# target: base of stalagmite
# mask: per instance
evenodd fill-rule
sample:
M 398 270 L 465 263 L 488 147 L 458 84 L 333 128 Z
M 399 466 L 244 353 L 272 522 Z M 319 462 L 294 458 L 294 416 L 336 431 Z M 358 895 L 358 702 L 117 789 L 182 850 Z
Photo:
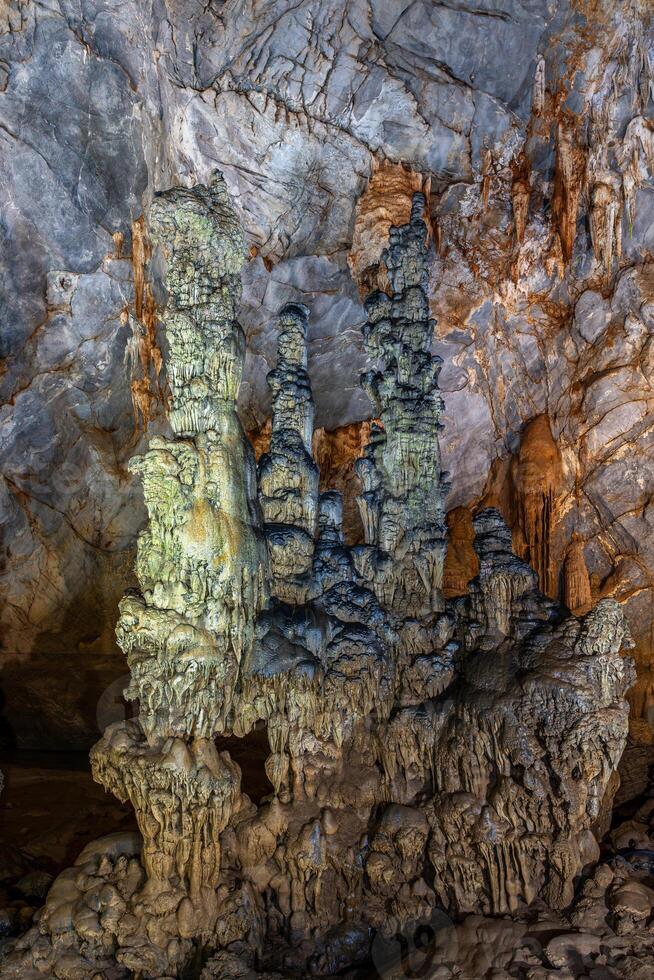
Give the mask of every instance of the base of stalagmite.
M 339 980 L 404 980 L 411 975 L 433 980 L 478 980 L 485 977 L 525 980 L 567 980 L 586 976 L 598 980 L 649 980 L 654 973 L 654 875 L 654 783 L 633 817 L 611 832 L 603 861 L 585 871 L 570 909 L 556 913 L 539 900 L 515 917 L 467 916 L 456 922 L 443 913 L 434 913 L 419 924 L 407 925 L 399 936 L 373 938 L 369 957 L 355 969 L 339 975 Z M 86 847 L 75 864 L 54 882 L 38 921 L 0 965 L 1 980 L 123 980 L 140 975 L 147 959 L 154 965 L 156 957 L 142 935 L 116 957 L 110 934 L 120 912 L 142 888 L 145 877 L 140 858 L 139 834 L 113 834 Z M 307 974 L 284 970 L 274 949 L 246 949 L 241 942 L 219 952 L 179 941 L 177 953 L 184 955 L 192 971 L 182 975 L 207 980 L 298 980 Z M 99 949 L 106 942 L 107 957 L 88 961 L 88 948 Z M 183 974 L 150 974 L 161 980 L 170 980 Z

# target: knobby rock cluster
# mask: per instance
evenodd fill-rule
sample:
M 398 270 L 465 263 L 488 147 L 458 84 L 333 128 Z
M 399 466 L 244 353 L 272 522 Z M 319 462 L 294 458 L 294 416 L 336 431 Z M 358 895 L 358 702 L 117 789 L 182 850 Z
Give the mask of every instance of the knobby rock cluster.
M 497 509 L 481 509 L 473 519 L 478 572 L 464 596 L 447 599 L 443 590 L 446 474 L 441 469 L 438 434 L 443 409 L 427 294 L 429 247 L 422 192 L 414 193 L 409 223 L 392 229 L 384 261 L 389 289 L 367 297 L 365 341 L 373 368 L 363 378 L 378 417 L 358 466 L 364 544 L 344 545 L 341 496 L 321 491 L 312 452 L 313 405 L 305 345 L 310 310 L 295 303 L 280 312 L 278 362 L 270 376 L 273 410 L 270 446 L 257 467 L 235 410 L 245 348 L 237 315 L 246 242 L 219 173 L 209 186 L 170 190 L 154 199 L 148 222 L 168 294 L 165 312 L 172 439 L 154 437 L 146 454 L 131 463 L 142 478 L 149 522 L 138 543 L 138 589 L 123 597 L 117 633 L 132 674 L 127 696 L 139 703 L 138 717 L 111 726 L 91 752 L 95 778 L 135 810 L 141 835 L 116 835 L 93 844 L 55 881 L 37 921 L 0 966 L 2 978 L 107 978 L 331 976 L 368 962 L 376 946 L 442 910 L 461 924 L 446 934 L 484 944 L 498 921 L 519 948 L 528 906 L 579 917 L 613 890 L 614 930 L 632 934 L 646 919 L 627 903 L 648 904 L 636 885 L 600 864 L 579 894 L 580 874 L 599 859 L 597 836 L 605 832 L 629 719 L 625 695 L 635 678 L 627 627 L 617 602 L 606 598 L 579 619 L 539 591 L 537 573 L 513 552 L 511 536 Z M 242 792 L 239 766 L 214 744 L 216 736 L 243 737 L 261 725 L 268 731 L 270 795 L 257 806 Z M 568 944 L 547 951 L 549 967 L 566 969 Z

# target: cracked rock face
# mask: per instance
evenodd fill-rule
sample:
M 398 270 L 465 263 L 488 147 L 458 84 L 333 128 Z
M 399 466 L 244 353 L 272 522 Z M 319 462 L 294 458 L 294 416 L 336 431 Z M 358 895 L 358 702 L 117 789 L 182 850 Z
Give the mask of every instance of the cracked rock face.
M 130 584 L 136 536 L 147 518 L 137 482 L 127 469 L 128 458 L 145 448 L 143 430 L 169 438 L 163 358 L 169 354 L 155 311 L 166 300 L 162 269 L 148 264 L 151 247 L 142 222 L 157 191 L 206 183 L 216 164 L 223 171 L 249 251 L 240 316 L 247 343 L 238 410 L 246 430 L 260 429 L 272 411 L 266 376 L 277 360 L 276 314 L 286 302 L 309 306 L 308 363 L 319 427 L 331 431 L 375 416 L 358 376 L 369 367 L 361 330 L 366 318 L 359 295 L 389 282 L 381 258 L 389 227 L 407 221 L 414 190 L 428 194 L 427 221 L 435 247 L 430 259 L 430 311 L 437 320 L 433 351 L 445 361 L 439 383 L 446 405 L 440 449 L 453 486 L 443 505 L 463 530 L 461 552 L 446 587 L 459 593 L 474 570 L 469 514 L 481 501 L 499 507 L 513 531 L 516 550 L 539 572 L 541 588 L 581 610 L 605 596 L 621 603 L 634 635 L 640 682 L 631 698 L 635 713 L 646 720 L 652 705 L 652 360 L 652 37 L 651 10 L 645 0 L 508 0 L 500 4 L 317 0 L 289 3 L 99 2 L 6 0 L 0 5 L 1 325 L 0 415 L 4 714 L 19 744 L 88 746 L 97 733 L 95 702 L 124 669 L 113 635 L 119 597 Z M 558 458 L 541 501 L 516 472 L 525 430 L 543 417 Z M 363 532 L 352 524 L 354 486 L 344 508 L 355 538 Z M 24 723 L 31 705 L 38 705 L 38 721 Z
M 446 533 L 443 505 L 447 487 L 440 463 L 440 358 L 432 353 L 428 290 L 431 248 L 424 193 L 413 193 L 408 223 L 391 228 L 383 256 L 390 291 L 369 294 L 364 339 L 372 367 L 363 378 L 380 414 L 360 463 L 363 544 L 344 544 L 341 495 L 319 489 L 319 472 L 311 455 L 314 409 L 307 365 L 308 307 L 287 303 L 278 314 L 278 362 L 269 377 L 273 406 L 270 446 L 257 465 L 235 410 L 244 348 L 235 312 L 245 247 L 223 177 L 215 172 L 209 186 L 165 191 L 152 205 L 152 232 L 166 287 L 165 336 L 170 358 L 169 440 L 156 435 L 133 467 L 142 477 L 149 522 L 138 538 L 137 585 L 122 601 L 117 634 L 132 674 L 126 697 L 140 703 L 137 717 L 110 725 L 90 754 L 95 779 L 134 808 L 141 835 L 115 835 L 92 844 L 53 884 L 35 926 L 9 949 L 0 967 L 5 980 L 49 975 L 82 980 L 179 977 L 334 976 L 368 963 L 380 968 L 379 948 L 437 915 L 457 917 L 475 949 L 487 916 L 511 916 L 498 952 L 526 935 L 520 924 L 536 902 L 544 920 L 573 912 L 582 924 L 607 904 L 607 936 L 631 937 L 621 953 L 631 963 L 650 954 L 646 931 L 654 890 L 625 872 L 608 892 L 611 869 L 600 864 L 579 898 L 578 881 L 600 857 L 594 830 L 604 828 L 628 731 L 627 691 L 635 679 L 629 629 L 618 603 L 607 597 L 579 618 L 538 590 L 538 573 L 512 551 L 512 534 L 496 508 L 481 508 L 472 520 L 478 571 L 466 595 L 447 600 L 443 592 Z M 241 768 L 213 741 L 216 735 L 240 738 L 265 726 L 270 750 L 264 766 L 273 791 L 256 806 L 241 787 Z M 565 970 L 573 957 L 600 955 L 600 936 L 562 933 L 541 948 L 542 962 Z

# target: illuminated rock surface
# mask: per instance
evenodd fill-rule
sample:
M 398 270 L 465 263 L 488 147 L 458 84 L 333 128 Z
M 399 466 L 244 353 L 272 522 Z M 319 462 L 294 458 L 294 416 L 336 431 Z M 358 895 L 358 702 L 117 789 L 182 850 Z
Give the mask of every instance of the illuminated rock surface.
M 563 935 L 529 952 L 545 968 L 567 970 L 570 957 L 599 956 L 600 938 L 567 927 L 565 915 L 584 917 L 589 899 L 608 902 L 605 929 L 630 941 L 612 955 L 634 961 L 649 949 L 642 936 L 654 895 L 637 878 L 597 867 L 580 898 L 574 884 L 600 857 L 594 829 L 604 833 L 628 728 L 627 690 L 634 681 L 630 634 L 618 603 L 606 598 L 580 619 L 538 591 L 538 574 L 512 551 L 512 535 L 496 509 L 480 509 L 473 519 L 478 570 L 467 595 L 447 601 L 442 588 L 446 541 L 438 432 L 442 406 L 427 298 L 429 244 L 422 193 L 413 194 L 409 223 L 391 228 L 385 261 L 391 292 L 370 295 L 365 339 L 374 368 L 365 376 L 380 415 L 360 464 L 365 542 L 350 549 L 343 541 L 341 495 L 320 490 L 312 454 L 313 400 L 306 366 L 307 308 L 285 305 L 279 316 L 279 361 L 271 376 L 274 409 L 269 452 L 260 458 L 257 489 L 252 451 L 234 411 L 244 347 L 235 313 L 245 246 L 220 173 L 207 186 L 168 191 L 154 201 L 150 223 L 168 294 L 163 320 L 168 340 L 173 439 L 154 438 L 134 467 L 142 476 L 149 521 L 139 540 L 136 570 L 141 590 L 123 598 L 117 632 L 133 675 L 127 696 L 141 703 L 138 717 L 110 726 L 91 753 L 94 776 L 135 810 L 141 834 L 114 835 L 89 846 L 55 882 L 34 927 L 9 953 L 0 971 L 2 977 L 116 978 L 225 977 L 333 975 L 373 964 L 392 977 L 386 955 L 396 936 L 444 912 L 462 922 L 437 936 L 469 946 L 455 961 L 478 957 L 488 931 L 502 935 L 491 955 L 500 959 L 528 933 L 527 914 Z M 271 793 L 256 806 L 241 789 L 241 771 L 213 736 L 245 736 L 263 723 L 268 732 Z
M 98 736 L 95 703 L 125 667 L 114 637 L 118 600 L 133 581 L 135 540 L 146 519 L 139 482 L 126 465 L 155 432 L 167 439 L 161 333 L 154 312 L 162 286 L 156 270 L 146 271 L 150 243 L 143 220 L 157 191 L 207 182 L 217 163 L 225 175 L 249 247 L 240 317 L 248 343 L 238 407 L 245 430 L 259 429 L 271 413 L 266 377 L 276 362 L 276 313 L 288 302 L 311 306 L 308 352 L 318 427 L 329 432 L 370 420 L 373 410 L 358 380 L 366 364 L 360 296 L 388 282 L 380 261 L 390 225 L 407 221 L 413 190 L 425 190 L 435 250 L 430 261 L 430 308 L 438 323 L 433 350 L 445 360 L 439 383 L 448 403 L 440 449 L 453 486 L 443 506 L 472 508 L 497 489 L 518 551 L 536 567 L 523 534 L 537 531 L 537 494 L 525 495 L 506 470 L 534 419 L 545 418 L 561 464 L 548 483 L 549 584 L 563 598 L 562 570 L 575 534 L 594 603 L 605 595 L 621 602 L 632 630 L 640 680 L 631 705 L 644 718 L 652 705 L 652 427 L 652 145 L 652 22 L 647 0 L 504 0 L 500 3 L 308 0 L 295 4 L 159 2 L 5 0 L 0 6 L 0 130 L 2 243 L 0 480 L 3 712 L 20 746 L 88 748 Z

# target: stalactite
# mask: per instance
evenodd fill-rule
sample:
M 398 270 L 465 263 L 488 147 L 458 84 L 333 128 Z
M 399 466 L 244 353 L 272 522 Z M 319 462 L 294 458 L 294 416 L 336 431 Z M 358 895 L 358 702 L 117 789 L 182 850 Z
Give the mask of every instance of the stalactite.
M 621 256 L 621 237 L 622 203 L 620 197 L 620 181 L 616 175 L 606 172 L 594 176 L 590 197 L 590 219 L 591 239 L 595 258 L 603 267 L 606 274 L 610 276 L 615 258 Z
M 517 243 L 523 242 L 529 214 L 530 184 L 530 165 L 526 156 L 522 154 L 513 166 L 512 199 L 513 214 L 514 220 Z
M 592 593 L 590 580 L 584 556 L 584 545 L 582 539 L 574 533 L 565 559 L 564 568 L 564 600 L 567 607 L 576 614 L 586 612 L 592 603 Z
M 556 163 L 552 204 L 553 219 L 560 238 L 564 259 L 567 263 L 571 260 L 575 239 L 581 194 L 583 189 L 585 173 L 585 152 L 579 144 L 577 132 L 571 120 L 563 116 L 558 125 L 556 145 Z
M 541 589 L 547 596 L 556 597 L 558 593 L 558 570 L 552 555 L 551 547 L 553 528 L 556 518 L 557 499 L 562 483 L 562 469 L 559 451 L 553 438 L 548 417 L 541 415 L 532 420 L 526 427 L 522 435 L 519 450 L 513 466 L 513 482 L 515 486 L 517 519 L 524 543 L 521 553 L 530 563 L 537 573 Z
M 623 140 L 615 152 L 622 175 L 622 191 L 631 230 L 636 218 L 635 204 L 636 192 L 654 175 L 654 135 L 651 122 L 637 115 L 628 123 Z
M 541 55 L 537 58 L 532 91 L 532 110 L 535 116 L 540 116 L 543 112 L 545 103 L 546 81 L 546 66 L 544 57 Z
M 491 185 L 494 169 L 494 164 L 491 149 L 485 148 L 482 155 L 481 172 L 481 195 L 484 211 L 488 210 Z

